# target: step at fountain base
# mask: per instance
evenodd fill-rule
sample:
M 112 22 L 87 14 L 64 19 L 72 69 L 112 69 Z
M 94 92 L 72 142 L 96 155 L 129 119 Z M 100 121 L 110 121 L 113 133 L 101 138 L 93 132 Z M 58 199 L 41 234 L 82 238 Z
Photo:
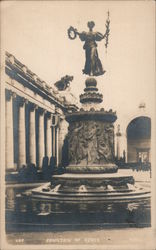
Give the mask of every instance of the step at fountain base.
M 66 169 L 66 173 L 81 173 L 79 174 L 86 173 L 86 174 L 89 173 L 96 174 L 101 173 L 99 174 L 106 173 L 115 173 L 119 170 L 118 169 L 117 165 L 116 165 L 112 163 L 108 163 L 106 164 L 102 164 L 104 165 L 100 164 L 100 165 L 94 164 L 85 166 L 83 165 L 79 165 L 81 164 L 74 166 L 76 165 L 72 165 L 70 164 Z
M 137 183 L 136 185 L 133 176 L 128 170 L 123 173 L 118 172 L 114 174 L 78 174 L 73 174 L 67 173 L 60 175 L 54 175 L 51 182 L 37 188 L 33 189 L 29 192 L 28 192 L 23 195 L 30 197 L 35 200 L 50 201 L 53 205 L 54 209 L 61 211 L 65 211 L 66 209 L 69 211 L 75 209 L 80 211 L 84 209 L 89 210 L 106 209 L 105 205 L 107 206 L 115 204 L 149 204 L 150 198 L 150 190 L 146 188 L 142 188 Z

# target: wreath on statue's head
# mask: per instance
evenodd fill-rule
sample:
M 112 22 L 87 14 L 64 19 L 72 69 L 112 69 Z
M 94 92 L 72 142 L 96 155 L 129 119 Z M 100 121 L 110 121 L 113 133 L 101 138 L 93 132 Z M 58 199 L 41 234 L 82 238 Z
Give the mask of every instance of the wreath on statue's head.
M 71 26 L 70 27 L 68 30 L 68 37 L 72 40 L 74 40 L 76 37 L 77 36 L 76 29 Z

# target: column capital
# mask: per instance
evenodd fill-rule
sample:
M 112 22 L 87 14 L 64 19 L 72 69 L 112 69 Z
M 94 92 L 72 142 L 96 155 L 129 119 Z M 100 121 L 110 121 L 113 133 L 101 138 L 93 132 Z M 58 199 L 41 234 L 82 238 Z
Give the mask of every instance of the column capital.
M 23 104 L 28 104 L 28 100 L 26 98 L 22 97 L 20 97 L 19 104 L 20 107 L 23 107 L 25 105 Z
M 39 106 L 33 103 L 29 103 L 29 110 L 32 111 L 36 110 L 38 107 Z
M 52 113 L 48 111 L 46 111 L 47 118 L 51 119 L 50 118 L 52 117 Z
M 44 109 L 40 107 L 38 107 L 38 111 L 40 115 L 42 115 L 46 113 L 47 111 Z
M 16 98 L 17 94 L 16 96 L 16 93 L 11 90 L 6 89 L 6 100 L 9 101 L 12 99 L 10 98 Z

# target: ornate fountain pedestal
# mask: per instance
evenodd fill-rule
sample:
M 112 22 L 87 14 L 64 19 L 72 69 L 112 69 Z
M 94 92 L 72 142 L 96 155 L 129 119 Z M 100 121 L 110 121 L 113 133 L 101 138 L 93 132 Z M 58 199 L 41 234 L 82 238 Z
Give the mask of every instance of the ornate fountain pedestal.
M 116 113 L 111 110 L 105 111 L 102 107 L 99 111 L 99 105 L 103 100 L 102 94 L 99 94 L 96 85 L 98 84 L 94 78 L 88 78 L 85 83 L 86 87 L 84 90 L 84 94 L 80 94 L 80 102 L 82 103 L 82 107 L 79 112 L 70 113 L 66 115 L 66 119 L 69 124 L 68 138 L 69 160 L 69 165 L 66 170 L 67 172 L 74 173 L 110 173 L 117 172 L 117 167 L 114 163 L 114 128 L 113 124 L 117 118 Z
M 80 210 L 96 211 L 99 209 L 106 210 L 108 205 L 119 204 L 142 204 L 149 200 L 150 196 L 150 191 L 144 188 L 144 189 L 136 185 L 131 171 L 123 170 L 118 170 L 114 160 L 114 128 L 113 124 L 117 118 L 116 113 L 111 110 L 107 111 L 100 107 L 100 104 L 103 100 L 103 96 L 98 93 L 97 84 L 96 80 L 93 78 L 88 78 L 85 83 L 86 87 L 84 90 L 84 94 L 80 95 L 80 102 L 82 103 L 82 107 L 79 111 L 66 114 L 66 119 L 69 124 L 68 138 L 69 156 L 69 164 L 66 168 L 66 172 L 61 175 L 53 175 L 51 183 L 32 190 L 31 197 L 35 199 L 46 200 L 50 201 L 53 205 L 54 210 L 59 211 L 71 211 L 74 209 Z
M 67 172 L 82 173 L 110 173 L 117 172 L 117 167 L 114 163 L 114 128 L 112 124 L 116 119 L 116 115 L 112 112 L 98 111 L 93 110 L 87 111 L 82 110 L 78 112 L 73 114 L 69 114 L 65 117 L 69 123 L 69 133 L 68 137 L 69 147 L 69 165 L 66 170 Z

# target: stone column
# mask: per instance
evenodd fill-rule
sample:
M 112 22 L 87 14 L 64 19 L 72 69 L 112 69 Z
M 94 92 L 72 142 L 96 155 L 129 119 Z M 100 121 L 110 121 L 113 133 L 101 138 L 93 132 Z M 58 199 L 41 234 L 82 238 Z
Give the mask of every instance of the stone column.
M 116 136 L 117 138 L 117 146 L 116 144 L 117 147 L 117 151 L 116 149 L 117 153 L 117 159 L 119 160 L 121 156 L 120 147 L 121 142 L 120 141 L 121 136 L 120 129 L 120 125 L 118 125 Z
M 57 126 L 56 129 L 56 166 L 60 165 L 59 164 L 59 126 Z
M 39 109 L 39 139 L 38 139 L 39 159 L 38 163 L 39 165 L 39 169 L 43 168 L 42 167 L 43 159 L 45 155 L 45 149 L 44 134 L 44 110 L 40 108 Z
M 25 108 L 26 100 L 27 99 L 23 98 L 20 100 L 19 107 L 19 125 L 18 130 L 19 144 L 18 161 L 18 166 L 20 169 L 22 165 L 26 165 L 26 136 L 25 119 Z
M 31 105 L 30 110 L 30 114 L 29 119 L 30 117 L 29 124 L 29 162 L 36 165 L 36 128 L 35 117 L 35 113 L 36 105 L 32 104 Z
M 127 163 L 127 137 L 126 133 L 122 133 L 121 140 L 121 147 L 120 147 L 121 149 L 122 155 L 125 150 L 125 160 Z
M 68 124 L 65 120 L 65 117 L 61 117 L 63 118 L 60 118 L 59 125 L 59 139 L 58 137 L 59 141 L 58 143 L 59 149 L 59 163 L 63 162 L 62 161 L 62 151 L 64 143 L 64 138 L 65 140 L 66 135 L 68 132 Z
M 57 130 L 58 120 L 58 116 L 55 114 L 53 114 L 52 117 L 52 124 L 53 138 L 52 144 L 53 150 L 53 157 L 55 157 L 56 161 L 56 165 L 58 165 L 58 161 L 57 148 L 58 147 L 57 143 L 58 139 L 57 137 L 58 135 Z
M 60 117 L 58 114 L 56 120 L 57 121 L 56 126 L 56 166 L 58 166 L 60 162 L 59 148 L 60 142 Z
M 46 138 L 47 136 L 46 141 L 47 142 L 46 149 L 46 154 L 49 159 L 49 161 L 52 155 L 52 134 L 51 119 L 51 114 L 48 114 L 47 119 L 47 129 Z
M 53 152 L 52 156 L 55 157 L 56 157 L 56 151 L 55 153 L 56 144 L 56 140 L 55 131 L 55 127 L 52 127 L 53 134 L 52 143 Z
M 14 168 L 14 153 L 13 136 L 13 97 L 17 96 L 11 91 L 7 91 L 6 94 L 5 112 L 6 112 L 5 118 L 6 130 L 5 151 L 5 160 L 6 170 L 13 170 Z

